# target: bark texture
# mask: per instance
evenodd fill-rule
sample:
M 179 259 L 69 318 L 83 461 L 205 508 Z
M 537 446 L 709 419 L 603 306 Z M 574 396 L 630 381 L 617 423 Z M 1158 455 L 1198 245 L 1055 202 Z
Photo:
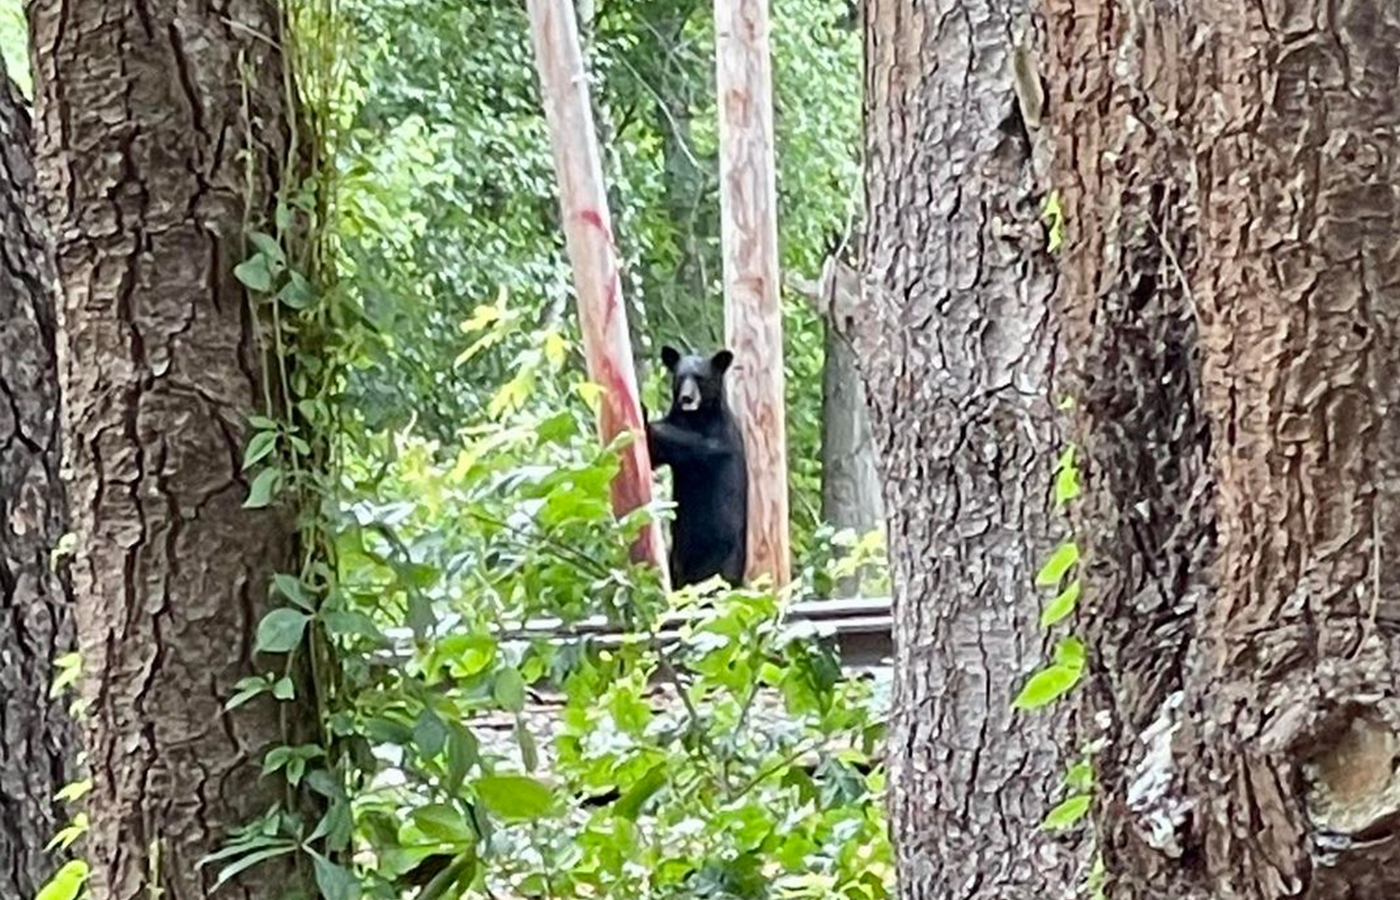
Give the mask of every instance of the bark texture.
M 45 234 L 33 205 L 34 170 L 30 118 L 14 85 L 0 73 L 0 285 L 0 897 L 31 898 L 54 868 L 55 857 L 42 849 L 62 823 L 62 811 L 53 796 L 67 782 L 74 758 L 72 728 L 63 702 L 47 698 L 55 656 L 73 649 L 72 603 L 64 577 L 50 565 L 50 556 L 65 530 L 64 490 L 60 475 L 59 403 L 52 265 Z
M 563 226 L 573 271 L 589 379 L 603 388 L 598 425 L 601 441 L 607 446 L 626 430 L 638 438 L 620 452 L 620 470 L 611 483 L 612 509 L 619 518 L 652 503 L 652 466 L 645 434 L 617 250 L 615 245 L 578 24 L 572 4 L 530 0 L 528 7 L 537 68 L 553 152 Z M 651 522 L 630 548 L 633 561 L 651 563 L 668 578 L 660 522 Z
M 1040 562 L 1062 530 L 1050 516 L 1049 478 L 1057 451 L 1050 368 L 1057 337 L 1050 311 L 1056 283 L 1039 218 L 1037 171 L 1017 102 L 1013 41 L 1021 33 L 1033 41 L 1028 4 L 1001 0 L 872 0 L 866 7 L 867 196 L 865 325 L 858 341 L 884 489 L 894 582 L 895 700 L 889 747 L 891 823 L 903 899 L 1066 897 L 1074 883 L 1076 854 L 1037 828 L 1060 783 L 1065 739 L 1062 714 L 1015 715 L 1009 704 L 1022 682 L 1047 656 L 1033 583 Z
M 719 114 L 721 234 L 724 277 L 726 340 L 737 361 L 727 379 L 732 404 L 744 435 L 749 475 L 747 511 L 747 564 L 749 581 L 768 576 L 778 588 L 787 585 L 791 578 L 784 352 L 777 227 L 777 206 L 768 0 L 715 0 L 716 67 Z
M 1383 0 L 1168 4 L 1045 0 L 1051 47 L 1049 105 L 1070 235 L 1066 263 L 1067 347 L 1080 347 L 1091 500 L 1086 508 L 1092 566 L 1085 601 L 1095 623 L 1097 699 L 1108 713 L 1110 743 L 1100 758 L 1099 830 L 1113 898 L 1379 898 L 1400 894 L 1400 714 L 1396 694 L 1400 629 L 1400 418 L 1400 246 L 1393 227 L 1400 210 L 1400 8 Z
M 860 273 L 834 256 L 828 259 L 821 282 L 817 305 L 825 324 L 822 399 L 822 520 L 839 529 L 849 528 L 862 535 L 883 524 L 883 507 L 865 393 L 853 339 L 861 311 Z
M 866 398 L 853 338 L 862 315 L 861 273 L 834 254 L 827 258 L 819 280 L 812 282 L 790 275 L 786 279 L 789 286 L 806 297 L 824 322 L 824 350 L 822 396 L 822 494 L 821 521 L 839 529 L 850 529 L 860 536 L 883 526 L 884 514 L 881 483 L 877 469 Z M 860 579 L 857 574 L 836 585 L 836 595 L 850 597 L 859 595 Z
M 282 797 L 278 780 L 258 777 L 261 752 L 284 735 L 271 700 L 224 712 L 235 681 L 247 674 L 255 627 L 267 607 L 271 573 L 290 568 L 295 549 L 289 516 L 241 509 L 248 488 L 240 471 L 246 417 L 263 398 L 256 315 L 231 269 L 244 257 L 242 224 L 268 218 L 289 139 L 276 5 L 268 0 L 242 0 L 214 6 L 165 0 L 36 0 L 29 9 L 37 72 L 37 124 L 41 187 L 49 205 L 60 288 L 60 359 L 65 457 L 72 474 L 71 507 L 78 548 L 72 568 L 83 657 L 92 829 L 85 845 L 96 899 L 203 900 L 218 867 L 196 868 L 200 858 L 222 845 L 230 828 L 266 811 Z M 295 891 L 299 883 L 289 856 L 255 868 L 220 896 L 265 900 Z M 289 722 L 314 722 L 311 709 L 284 705 Z

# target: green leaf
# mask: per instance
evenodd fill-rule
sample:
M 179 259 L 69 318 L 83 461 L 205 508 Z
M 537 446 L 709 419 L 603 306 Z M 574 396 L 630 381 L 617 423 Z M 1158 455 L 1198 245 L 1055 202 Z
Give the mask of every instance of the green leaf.
M 1066 637 L 1060 641 L 1056 648 L 1055 655 L 1056 663 L 1078 670 L 1082 670 L 1087 660 L 1086 649 L 1082 641 L 1074 637 Z
M 310 617 L 303 612 L 290 608 L 279 608 L 268 613 L 261 621 L 258 627 L 255 648 L 257 652 L 270 653 L 287 653 L 299 646 Z
M 441 753 L 447 741 L 448 731 L 441 719 L 433 710 L 425 707 L 420 713 L 414 725 L 413 734 L 414 742 L 423 758 L 432 759 Z
M 277 681 L 273 686 L 272 693 L 277 700 L 288 701 L 295 698 L 295 686 L 291 678 L 284 676 Z
M 297 577 L 288 574 L 278 573 L 273 576 L 273 584 L 279 594 L 310 613 L 315 610 L 315 602 L 307 595 L 301 582 Z
M 1022 710 L 1034 710 L 1045 706 L 1062 696 L 1072 689 L 1082 675 L 1082 669 L 1055 663 L 1031 677 L 1013 703 L 1013 707 Z
M 90 874 L 88 865 L 84 860 L 72 860 L 60 868 L 35 896 L 35 900 L 76 900 Z
M 349 803 L 344 798 L 337 798 L 332 801 L 328 809 L 309 838 L 308 843 L 324 837 L 328 849 L 335 851 L 343 849 L 348 845 L 354 829 L 354 821 Z M 308 775 L 307 782 L 312 780 Z
M 1075 458 L 1076 449 L 1072 444 L 1064 452 L 1056 465 L 1054 489 L 1056 507 L 1062 507 L 1081 495 L 1081 486 L 1079 480 L 1079 472 Z
M 275 846 L 267 847 L 250 852 L 219 871 L 212 890 L 216 890 L 244 871 L 263 861 L 287 854 L 296 848 L 290 844 L 280 844 Z
M 1092 789 L 1094 782 L 1094 776 L 1092 766 L 1088 761 L 1082 761 L 1070 768 L 1065 777 L 1065 784 L 1068 789 L 1076 793 L 1087 793 Z
M 272 272 L 267 258 L 259 252 L 234 268 L 234 276 L 248 288 L 256 292 L 267 293 L 272 289 Z
M 1047 814 L 1042 824 L 1043 829 L 1053 831 L 1065 830 L 1074 826 L 1085 816 L 1089 809 L 1092 801 L 1092 796 L 1087 793 L 1070 797 L 1059 804 Z
M 358 880 L 350 870 L 325 858 L 321 854 L 311 851 L 316 882 L 324 900 L 357 900 L 361 894 L 361 886 Z
M 443 803 L 427 804 L 411 812 L 412 822 L 429 838 L 441 842 L 461 845 L 473 842 L 475 835 L 463 816 L 457 809 Z
M 614 807 L 618 815 L 630 820 L 636 820 L 644 803 L 666 784 L 668 775 L 666 764 L 662 763 L 652 768 L 617 801 Z
M 269 686 L 267 679 L 259 676 L 254 676 L 242 679 L 235 685 L 237 691 L 225 704 L 224 709 L 233 710 L 268 690 Z
M 322 619 L 328 632 L 335 637 L 349 637 L 356 636 L 368 638 L 380 643 L 385 643 L 385 637 L 371 618 L 365 613 L 355 610 L 329 610 L 322 613 Z
M 1079 550 L 1076 542 L 1067 542 L 1057 547 L 1036 577 L 1036 585 L 1040 587 L 1053 587 L 1058 585 L 1067 573 L 1079 560 Z
M 496 674 L 493 687 L 493 692 L 496 702 L 504 709 L 511 712 L 520 712 L 524 709 L 526 688 L 524 680 L 519 670 L 513 667 L 500 669 Z
M 277 299 L 291 309 L 296 310 L 303 310 L 309 308 L 316 300 L 316 294 L 309 281 L 298 271 L 292 270 L 288 281 L 278 294 Z
M 56 794 L 54 799 L 61 802 L 73 802 L 79 800 L 89 792 L 94 785 L 90 778 L 69 783 Z
M 1042 612 L 1041 619 L 1041 626 L 1048 628 L 1061 621 L 1073 613 L 1076 607 L 1082 591 L 1082 579 L 1076 578 L 1051 601 Z
M 89 830 L 90 822 L 86 813 L 79 812 L 68 825 L 59 830 L 45 847 L 46 852 L 52 851 L 56 847 L 66 850 L 79 838 Z
M 449 794 L 456 795 L 470 770 L 479 760 L 479 746 L 474 734 L 458 722 L 448 722 L 447 727 L 448 732 L 447 749 L 447 782 L 445 786 Z
M 279 267 L 285 263 L 285 254 L 275 238 L 263 232 L 257 231 L 251 231 L 248 235 L 249 240 L 262 256 L 266 257 L 273 266 Z
M 76 683 L 81 675 L 81 658 L 78 653 L 72 652 L 57 657 L 54 662 L 57 673 L 52 680 L 48 694 L 50 699 L 55 699 L 62 694 L 64 690 Z
M 265 458 L 275 449 L 278 434 L 274 431 L 262 431 L 255 434 L 251 440 L 245 452 L 242 469 L 245 471 Z
M 1048 228 L 1047 247 L 1047 252 L 1055 253 L 1062 247 L 1065 236 L 1065 218 L 1059 191 L 1055 189 L 1050 191 L 1045 199 L 1042 211 L 1042 216 Z
M 276 431 L 279 427 L 277 422 L 265 416 L 257 415 L 252 415 L 248 417 L 248 424 L 258 431 Z
M 523 766 L 527 771 L 532 772 L 536 770 L 539 764 L 538 749 L 535 737 L 526 724 L 523 717 L 517 716 L 514 732 L 517 744 L 521 748 Z
M 542 781 L 524 775 L 498 775 L 479 778 L 474 785 L 477 795 L 488 809 L 498 817 L 507 821 L 531 821 L 546 817 L 554 807 L 555 798 L 552 789 Z
M 255 478 L 250 488 L 249 495 L 244 504 L 244 508 L 251 509 L 259 509 L 268 506 L 280 484 L 282 473 L 280 469 L 273 467 L 268 467 L 261 471 Z

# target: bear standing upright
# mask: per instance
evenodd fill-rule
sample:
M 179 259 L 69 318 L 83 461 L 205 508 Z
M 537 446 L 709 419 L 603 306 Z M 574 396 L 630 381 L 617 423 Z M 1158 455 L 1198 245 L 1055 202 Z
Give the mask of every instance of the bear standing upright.
M 654 465 L 671 467 L 676 514 L 671 530 L 669 565 L 674 588 L 703 582 L 718 574 L 733 587 L 742 584 L 747 560 L 747 467 L 742 433 L 726 399 L 724 377 L 734 358 L 729 350 L 721 350 L 708 359 L 695 355 L 683 356 L 670 345 L 662 348 L 662 360 L 671 376 L 672 404 L 665 418 L 646 424 L 649 450 Z

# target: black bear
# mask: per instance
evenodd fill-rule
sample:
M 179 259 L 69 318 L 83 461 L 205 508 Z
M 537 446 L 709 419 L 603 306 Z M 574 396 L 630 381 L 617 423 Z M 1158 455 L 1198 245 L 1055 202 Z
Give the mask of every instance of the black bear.
M 700 583 L 718 575 L 732 586 L 741 585 L 747 561 L 747 464 L 741 430 L 726 401 L 724 378 L 733 361 L 733 353 L 723 349 L 709 358 L 681 354 L 669 345 L 662 348 L 662 361 L 671 376 L 672 403 L 666 417 L 647 424 L 648 447 L 654 466 L 670 466 L 673 474 L 673 499 L 677 509 L 671 530 L 670 573 L 674 588 Z

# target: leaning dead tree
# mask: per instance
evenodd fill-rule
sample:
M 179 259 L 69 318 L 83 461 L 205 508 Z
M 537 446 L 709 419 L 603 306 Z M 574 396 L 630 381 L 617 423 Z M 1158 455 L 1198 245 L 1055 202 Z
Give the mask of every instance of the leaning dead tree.
M 791 578 L 781 295 L 778 257 L 768 0 L 715 0 L 720 156 L 722 239 L 725 294 L 726 340 L 737 357 L 730 390 L 744 433 L 749 470 L 748 517 L 748 578 L 768 576 L 780 587 Z
M 838 529 L 849 529 L 860 535 L 884 528 L 884 508 L 864 386 L 861 378 L 854 336 L 861 314 L 862 295 L 859 271 L 847 264 L 837 252 L 828 257 L 816 282 L 787 273 L 784 284 L 806 298 L 823 321 L 824 333 L 821 458 L 822 466 L 821 520 Z M 855 596 L 859 591 L 858 576 L 836 586 L 840 596 Z
M 573 3 L 553 0 L 528 0 L 538 70 L 559 185 L 559 198 L 568 251 L 572 264 L 589 377 L 602 388 L 599 431 L 606 445 L 628 430 L 637 438 L 621 450 L 621 469 L 611 484 L 613 509 L 619 518 L 649 504 L 652 498 L 652 470 L 646 442 L 620 276 L 578 28 Z M 665 579 L 666 570 L 659 522 L 651 522 L 633 547 L 634 560 L 654 563 Z

